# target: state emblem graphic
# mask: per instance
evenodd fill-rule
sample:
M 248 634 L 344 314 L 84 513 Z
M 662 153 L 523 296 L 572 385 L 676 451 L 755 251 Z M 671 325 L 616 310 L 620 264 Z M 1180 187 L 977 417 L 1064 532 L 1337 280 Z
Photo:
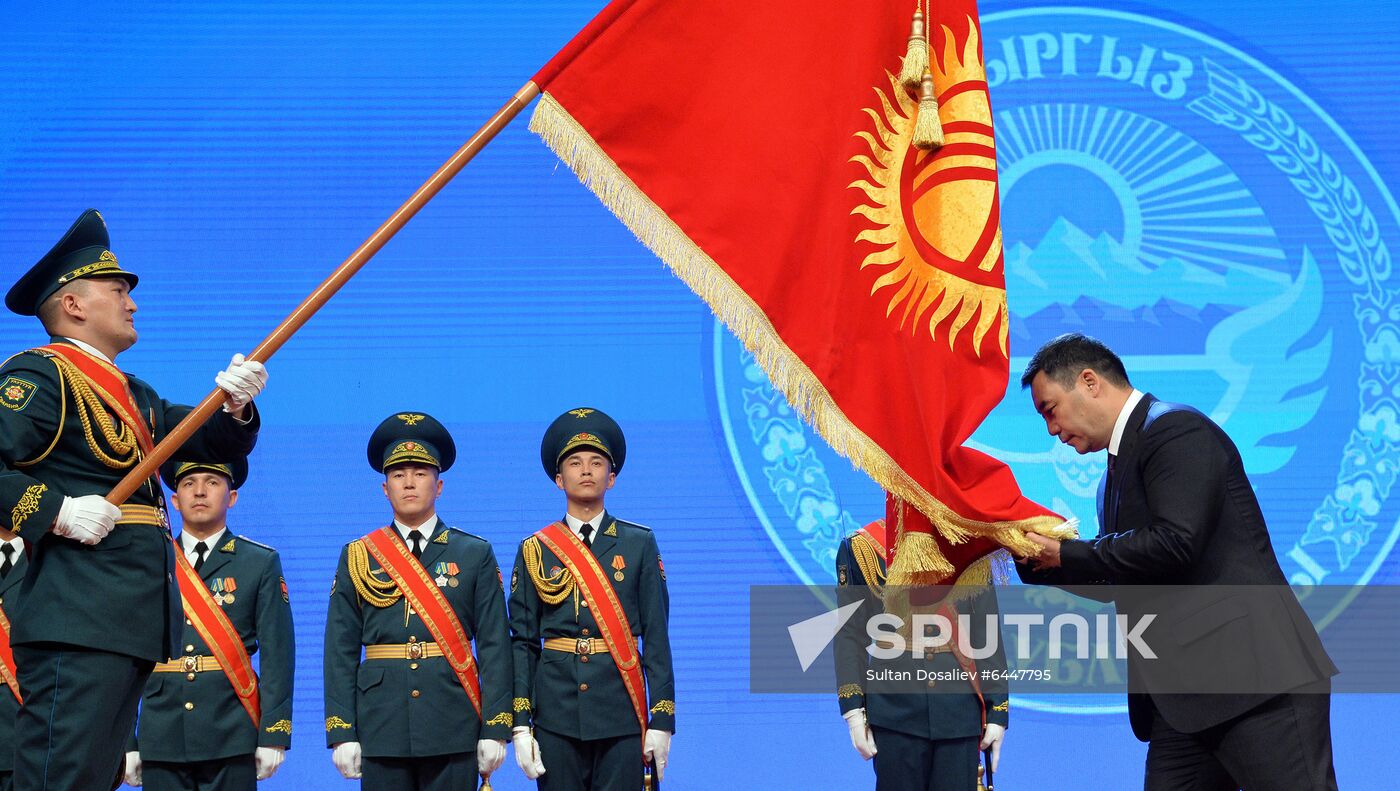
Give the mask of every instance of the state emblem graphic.
M 968 444 L 1009 462 L 1027 496 L 1080 523 L 1083 535 L 1096 533 L 1095 492 L 1106 465 L 1103 453 L 1080 456 L 1048 435 L 1019 385 L 1019 373 L 1038 344 L 1062 332 L 1081 331 L 1103 339 L 1120 353 L 1138 389 L 1199 408 L 1222 426 L 1238 446 L 1269 523 L 1273 545 L 1286 574 L 1304 599 L 1310 586 L 1366 584 L 1390 558 L 1400 531 L 1400 497 L 1392 497 L 1400 475 L 1400 299 L 1388 247 L 1400 239 L 1400 209 L 1366 156 L 1323 107 L 1255 56 L 1175 21 L 1110 10 L 1055 6 L 983 15 L 982 43 L 995 131 L 1011 369 L 1006 397 Z M 828 585 L 835 581 L 834 556 L 839 539 L 884 513 L 881 491 L 804 425 L 737 341 L 716 323 L 712 347 L 717 421 L 755 515 L 800 583 Z M 1098 713 L 1122 707 L 1117 696 L 1037 696 L 1021 702 L 1033 708 Z M 1323 629 L 1344 607 L 1318 614 Z M 851 107 L 854 128 L 870 117 Z

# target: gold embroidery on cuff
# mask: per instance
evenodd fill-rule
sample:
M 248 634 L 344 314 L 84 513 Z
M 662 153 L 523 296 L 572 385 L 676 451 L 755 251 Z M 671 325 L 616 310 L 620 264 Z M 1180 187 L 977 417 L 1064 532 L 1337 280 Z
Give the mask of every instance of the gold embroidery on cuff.
M 842 699 L 864 695 L 863 688 L 858 684 L 846 684 L 838 687 L 838 698 Z
M 288 719 L 280 719 L 264 730 L 268 733 L 284 733 L 290 736 L 292 731 L 292 722 Z M 328 726 L 330 721 L 328 720 Z
M 24 522 L 30 516 L 37 512 L 40 507 L 40 501 L 44 492 L 48 489 L 47 485 L 42 483 L 28 487 L 12 510 L 11 515 L 11 528 L 13 532 L 20 533 Z
M 527 698 L 514 698 L 513 703 L 513 708 L 515 712 L 526 712 L 531 711 L 531 701 Z
M 1001 703 L 993 707 L 993 711 L 1002 712 L 1009 712 L 1009 700 Z
M 485 726 L 500 725 L 504 725 L 510 728 L 513 724 L 513 717 L 511 713 L 503 712 L 495 716 L 485 722 Z
M 668 700 L 659 700 L 649 711 L 653 714 L 662 713 L 670 715 L 674 715 L 675 711 L 675 705 L 674 701 Z
M 327 732 L 337 729 L 351 729 L 353 726 L 337 716 L 327 717 L 325 721 L 325 725 Z

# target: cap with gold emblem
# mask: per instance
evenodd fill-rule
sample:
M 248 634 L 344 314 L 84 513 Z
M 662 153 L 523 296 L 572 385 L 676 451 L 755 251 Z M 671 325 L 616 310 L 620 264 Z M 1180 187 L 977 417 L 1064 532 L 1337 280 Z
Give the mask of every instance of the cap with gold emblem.
M 413 463 L 430 465 L 445 473 L 455 461 L 455 445 L 448 431 L 439 421 L 428 415 L 416 412 L 403 412 L 389 416 L 375 429 L 368 443 L 367 454 L 371 467 L 382 472 L 398 464 Z
M 547 475 L 552 479 L 558 474 L 560 463 L 569 455 L 580 450 L 590 449 L 603 453 L 611 460 L 613 473 L 620 472 L 626 457 L 626 442 L 620 426 L 606 414 L 596 408 L 574 408 L 557 417 L 545 432 L 541 446 L 541 461 Z
M 227 461 L 201 460 L 182 459 L 178 457 L 163 464 L 160 469 L 161 477 L 170 489 L 177 490 L 180 479 L 190 474 L 200 472 L 218 473 L 229 479 L 231 490 L 239 490 L 248 479 L 249 467 L 246 457 Z
M 89 209 L 78 218 L 54 247 L 25 273 L 11 288 L 4 299 L 7 308 L 18 315 L 35 316 L 41 304 L 63 286 L 78 279 L 98 277 L 119 277 L 125 279 L 132 289 L 137 285 L 138 276 L 122 269 L 111 251 L 107 227 L 101 215 L 94 209 Z

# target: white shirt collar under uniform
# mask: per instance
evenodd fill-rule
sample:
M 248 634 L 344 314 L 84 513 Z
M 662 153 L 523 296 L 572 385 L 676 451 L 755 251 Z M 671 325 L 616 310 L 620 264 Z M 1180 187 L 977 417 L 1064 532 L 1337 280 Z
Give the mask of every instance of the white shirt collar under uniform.
M 205 543 L 207 550 L 205 554 L 205 561 L 221 545 L 228 531 L 226 527 L 207 539 L 199 539 L 186 531 L 182 531 L 180 537 L 181 546 L 187 559 L 192 565 L 198 561 L 198 555 L 195 551 L 195 545 L 201 541 Z
M 566 512 L 565 520 L 568 527 L 582 540 L 583 538 L 581 531 L 584 524 L 590 524 L 593 528 L 589 535 L 590 540 L 600 534 L 603 529 L 602 523 L 605 512 L 601 512 L 590 520 L 586 522 Z
M 1115 423 L 1108 448 L 1109 455 L 1117 456 L 1126 427 L 1128 421 L 1132 413 L 1144 396 L 1142 392 L 1134 388 L 1121 410 Z
M 76 346 L 82 350 L 106 362 L 111 366 L 116 364 L 104 354 L 91 345 L 83 341 L 72 338 L 64 337 L 64 340 Z
M 408 534 L 414 530 L 418 530 L 422 536 L 425 543 L 432 538 L 432 534 L 436 524 L 437 518 L 435 513 L 430 516 L 422 523 L 416 526 L 408 526 L 396 519 L 393 520 L 394 526 L 406 545 L 412 546 Z

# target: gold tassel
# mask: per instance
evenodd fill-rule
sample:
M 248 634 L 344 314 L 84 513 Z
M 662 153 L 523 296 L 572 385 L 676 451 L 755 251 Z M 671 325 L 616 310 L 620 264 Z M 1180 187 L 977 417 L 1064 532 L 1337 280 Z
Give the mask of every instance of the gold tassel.
M 478 791 L 493 791 L 490 781 L 489 776 L 484 775 L 481 777 L 482 783 Z
M 899 76 L 900 81 L 906 89 L 913 90 L 919 87 L 923 75 L 929 68 L 928 44 L 925 35 L 925 24 L 923 12 L 916 9 L 914 13 L 911 32 L 906 53 Z
M 887 570 L 886 586 L 910 586 L 939 584 L 956 570 L 941 552 L 934 537 L 927 533 L 906 533 L 899 539 L 894 561 Z
M 931 73 L 925 70 L 922 80 L 917 118 L 913 135 L 913 146 L 923 150 L 931 150 L 941 147 L 944 143 L 944 134 L 939 116 L 937 98 Z

